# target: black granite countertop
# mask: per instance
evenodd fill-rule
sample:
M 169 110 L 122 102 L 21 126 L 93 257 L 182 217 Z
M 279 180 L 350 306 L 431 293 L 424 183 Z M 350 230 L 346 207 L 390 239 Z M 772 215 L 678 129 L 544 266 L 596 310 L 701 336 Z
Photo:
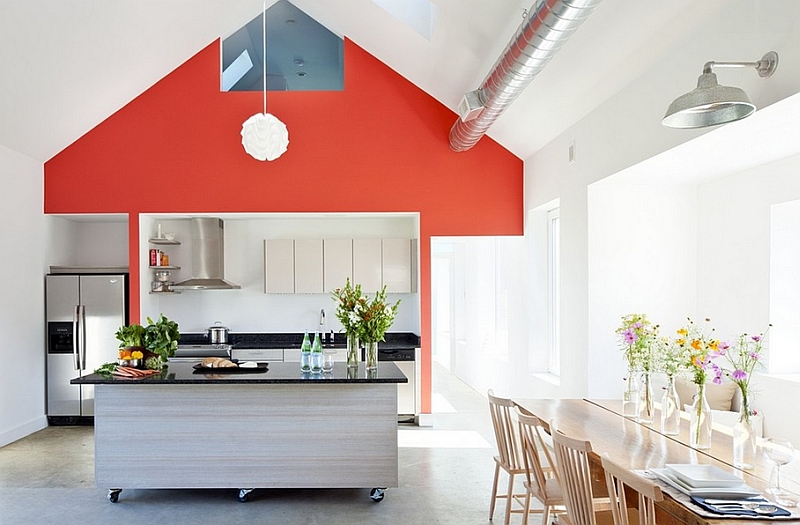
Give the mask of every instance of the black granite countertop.
M 348 369 L 345 362 L 337 362 L 330 374 L 314 374 L 302 373 L 299 368 L 299 363 L 285 363 L 279 362 L 268 364 L 267 370 L 262 372 L 246 372 L 226 373 L 224 368 L 211 369 L 199 372 L 194 369 L 192 363 L 169 363 L 161 373 L 138 379 L 123 378 L 109 375 L 92 374 L 71 380 L 71 384 L 240 384 L 302 384 L 343 383 L 347 384 L 360 383 L 407 383 L 408 379 L 393 362 L 380 362 L 377 371 L 366 371 L 362 362 L 357 369 Z
M 228 342 L 234 349 L 300 349 L 304 334 L 300 333 L 243 333 L 229 332 L 228 337 Z M 420 336 L 409 332 L 386 332 L 384 341 L 379 343 L 379 349 L 395 350 L 400 349 L 412 349 L 420 347 Z M 205 333 L 182 333 L 179 343 L 183 345 L 200 344 L 208 344 L 209 341 Z M 330 341 L 331 333 L 327 331 L 322 338 L 326 347 L 346 348 L 346 340 L 344 333 L 333 333 L 333 342 Z M 309 336 L 313 339 L 313 334 Z

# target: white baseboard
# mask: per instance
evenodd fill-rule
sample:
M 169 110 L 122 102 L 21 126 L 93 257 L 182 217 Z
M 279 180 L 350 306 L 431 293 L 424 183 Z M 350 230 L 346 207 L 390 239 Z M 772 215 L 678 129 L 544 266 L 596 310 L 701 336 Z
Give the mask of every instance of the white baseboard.
M 434 418 L 433 414 L 424 414 L 422 413 L 415 416 L 417 426 L 422 427 L 434 427 Z
M 27 423 L 0 433 L 0 447 L 2 447 L 47 427 L 48 425 L 46 416 L 43 415 Z

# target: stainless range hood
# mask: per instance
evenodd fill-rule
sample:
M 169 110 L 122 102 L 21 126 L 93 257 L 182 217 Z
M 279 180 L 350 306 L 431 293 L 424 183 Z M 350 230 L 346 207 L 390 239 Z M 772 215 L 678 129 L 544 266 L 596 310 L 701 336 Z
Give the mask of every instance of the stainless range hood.
M 172 289 L 183 290 L 224 289 L 240 289 L 241 286 L 224 280 L 224 228 L 223 221 L 218 218 L 191 218 L 192 246 L 192 278 L 175 284 Z

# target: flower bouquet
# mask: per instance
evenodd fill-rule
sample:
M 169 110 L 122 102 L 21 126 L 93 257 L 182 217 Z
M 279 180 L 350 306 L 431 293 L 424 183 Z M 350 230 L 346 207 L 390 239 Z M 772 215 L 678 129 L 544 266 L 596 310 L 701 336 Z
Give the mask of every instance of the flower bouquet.
M 386 285 L 380 291 L 376 292 L 372 301 L 365 300 L 356 303 L 354 312 L 359 321 L 358 335 L 361 340 L 366 343 L 366 366 L 367 370 L 377 369 L 377 343 L 384 340 L 385 333 L 392 325 L 396 316 L 400 300 L 393 305 L 388 302 L 386 296 Z
M 348 368 L 357 368 L 359 360 L 358 352 L 359 348 L 359 332 L 361 328 L 361 323 L 360 319 L 356 313 L 356 307 L 362 308 L 366 302 L 366 298 L 362 295 L 361 286 L 360 284 L 353 286 L 348 278 L 344 287 L 333 290 L 332 297 L 336 304 L 335 315 L 342 325 L 347 339 L 347 364 Z
M 690 414 L 690 446 L 700 449 L 710 448 L 711 432 L 711 412 L 706 398 L 705 387 L 708 376 L 708 369 L 711 365 L 711 359 L 719 355 L 720 341 L 713 339 L 713 328 L 707 333 L 690 319 L 688 319 L 688 324 L 677 331 L 678 336 L 673 343 L 682 351 L 684 365 L 690 372 L 692 376 L 692 382 L 696 384 L 697 390 Z M 709 323 L 710 319 L 704 320 Z

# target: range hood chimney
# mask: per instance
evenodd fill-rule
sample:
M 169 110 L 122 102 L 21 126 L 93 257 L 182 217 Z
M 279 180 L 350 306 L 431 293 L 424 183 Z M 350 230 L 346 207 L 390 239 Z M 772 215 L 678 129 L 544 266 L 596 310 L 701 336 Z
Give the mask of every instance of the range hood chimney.
M 192 278 L 175 284 L 172 289 L 183 290 L 224 289 L 240 289 L 241 286 L 224 280 L 224 228 L 223 221 L 218 218 L 191 218 L 192 246 Z

